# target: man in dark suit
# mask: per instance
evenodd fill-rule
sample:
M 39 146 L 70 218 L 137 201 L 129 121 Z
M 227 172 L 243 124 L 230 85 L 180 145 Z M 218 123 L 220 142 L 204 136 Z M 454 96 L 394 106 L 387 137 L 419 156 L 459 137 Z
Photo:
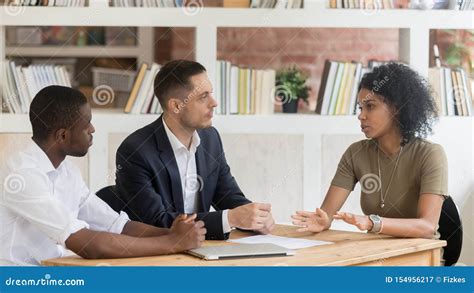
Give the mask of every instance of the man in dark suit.
M 206 239 L 226 239 L 233 227 L 268 234 L 274 225 L 270 204 L 253 203 L 245 197 L 231 173 L 225 157 L 221 139 L 216 129 L 212 127 L 213 109 L 218 105 L 212 94 L 212 85 L 203 66 L 196 62 L 184 60 L 169 61 L 156 75 L 154 83 L 154 91 L 163 109 L 163 114 L 154 122 L 136 131 L 126 138 L 119 148 L 116 155 L 117 172 L 116 183 L 119 193 L 126 205 L 125 210 L 134 219 L 160 227 L 170 227 L 174 219 L 181 213 L 191 214 L 197 213 L 198 219 L 204 221 L 207 230 Z M 211 205 L 216 211 L 210 212 Z

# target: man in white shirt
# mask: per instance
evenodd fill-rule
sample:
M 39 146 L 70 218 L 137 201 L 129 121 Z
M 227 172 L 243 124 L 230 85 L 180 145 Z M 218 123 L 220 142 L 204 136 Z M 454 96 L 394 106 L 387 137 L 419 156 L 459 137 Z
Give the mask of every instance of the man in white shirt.
M 84 156 L 92 144 L 92 135 L 95 130 L 91 123 L 91 111 L 86 99 L 80 92 L 66 87 L 50 86 L 41 90 L 32 101 L 29 114 L 33 130 L 32 140 L 25 149 L 14 154 L 8 158 L 6 167 L 3 171 L 3 183 L 0 202 L 0 222 L 2 226 L 0 233 L 0 265 L 39 265 L 42 260 L 64 256 L 66 248 L 85 258 L 110 258 L 133 257 L 166 254 L 192 249 L 200 246 L 205 237 L 206 230 L 202 221 L 195 222 L 196 215 L 181 215 L 173 222 L 171 229 L 159 228 L 130 220 L 125 212 L 117 213 L 87 188 L 77 168 L 66 160 L 66 156 Z
M 117 151 L 116 162 L 121 171 L 117 173 L 116 182 L 117 189 L 122 201 L 126 203 L 125 211 L 134 216 L 138 216 L 141 221 L 152 225 L 169 227 L 176 216 L 182 213 L 197 213 L 198 219 L 204 221 L 207 230 L 206 239 L 226 239 L 233 228 L 252 230 L 265 234 L 270 232 L 274 225 L 270 203 L 253 203 L 245 197 L 231 173 L 225 157 L 221 140 L 217 130 L 212 127 L 213 109 L 218 105 L 213 96 L 212 85 L 203 66 L 196 62 L 184 60 L 175 60 L 164 65 L 155 77 L 154 91 L 163 109 L 163 114 L 154 122 L 136 131 L 126 138 Z M 211 205 L 217 211 L 210 211 Z

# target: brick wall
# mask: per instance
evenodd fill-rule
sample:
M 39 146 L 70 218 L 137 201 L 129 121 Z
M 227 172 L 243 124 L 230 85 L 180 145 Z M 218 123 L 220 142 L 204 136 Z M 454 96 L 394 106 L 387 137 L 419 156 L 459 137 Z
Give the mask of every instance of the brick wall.
M 361 60 L 366 63 L 368 59 L 389 60 L 398 58 L 398 30 L 390 29 L 325 29 L 291 28 L 226 28 L 218 30 L 218 59 L 224 59 L 240 65 L 250 65 L 255 68 L 262 69 L 277 69 L 295 64 L 308 75 L 308 83 L 312 88 L 309 107 L 304 104 L 300 104 L 300 111 L 306 111 L 314 109 L 325 59 L 346 60 Z M 194 59 L 194 31 L 190 29 L 176 28 L 170 29 L 160 28 L 156 36 L 164 36 L 162 40 L 168 40 L 157 44 L 157 61 L 162 63 L 168 60 L 182 58 Z M 162 50 L 168 52 L 172 54 L 162 54 Z

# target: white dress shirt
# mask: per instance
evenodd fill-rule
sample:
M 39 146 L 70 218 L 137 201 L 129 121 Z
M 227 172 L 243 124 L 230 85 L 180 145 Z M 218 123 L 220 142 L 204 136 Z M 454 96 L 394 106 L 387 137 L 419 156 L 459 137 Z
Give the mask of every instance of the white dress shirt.
M 197 148 L 200 144 L 200 138 L 196 130 L 194 131 L 189 149 L 181 143 L 177 137 L 173 133 L 166 124 L 165 119 L 163 119 L 164 128 L 171 145 L 178 166 L 183 194 L 184 209 L 185 213 L 189 214 L 196 213 L 198 209 L 198 199 L 199 193 L 202 189 L 202 184 L 205 184 L 202 178 L 197 173 L 197 168 L 195 155 Z M 226 233 L 232 231 L 228 221 L 228 210 L 223 210 L 222 217 L 223 232 Z
M 70 235 L 84 228 L 115 233 L 121 233 L 129 217 L 123 211 L 119 214 L 114 211 L 104 202 L 88 189 L 77 167 L 65 159 L 56 170 L 48 157 L 38 145 L 32 141 L 25 150 L 16 153 L 9 157 L 1 178 L 3 182 L 0 203 L 0 222 L 2 227 L 0 233 L 0 265 L 39 265 L 42 260 L 65 256 L 65 242 Z

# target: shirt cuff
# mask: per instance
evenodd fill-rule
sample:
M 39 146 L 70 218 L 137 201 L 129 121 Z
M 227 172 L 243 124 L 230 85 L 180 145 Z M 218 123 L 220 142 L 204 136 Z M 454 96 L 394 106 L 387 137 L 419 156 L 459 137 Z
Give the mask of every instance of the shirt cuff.
M 223 232 L 224 234 L 228 233 L 232 231 L 232 227 L 231 229 L 228 219 L 228 210 L 223 210 L 222 213 L 222 222 Z
M 121 234 L 126 223 L 130 220 L 126 212 L 120 211 L 120 214 L 112 224 L 108 230 L 108 232 L 117 234 Z
M 67 226 L 60 234 L 56 240 L 57 243 L 65 247 L 66 247 L 66 240 L 73 234 L 84 228 L 89 229 L 89 225 L 85 222 L 74 218 L 71 218 L 71 220 Z

